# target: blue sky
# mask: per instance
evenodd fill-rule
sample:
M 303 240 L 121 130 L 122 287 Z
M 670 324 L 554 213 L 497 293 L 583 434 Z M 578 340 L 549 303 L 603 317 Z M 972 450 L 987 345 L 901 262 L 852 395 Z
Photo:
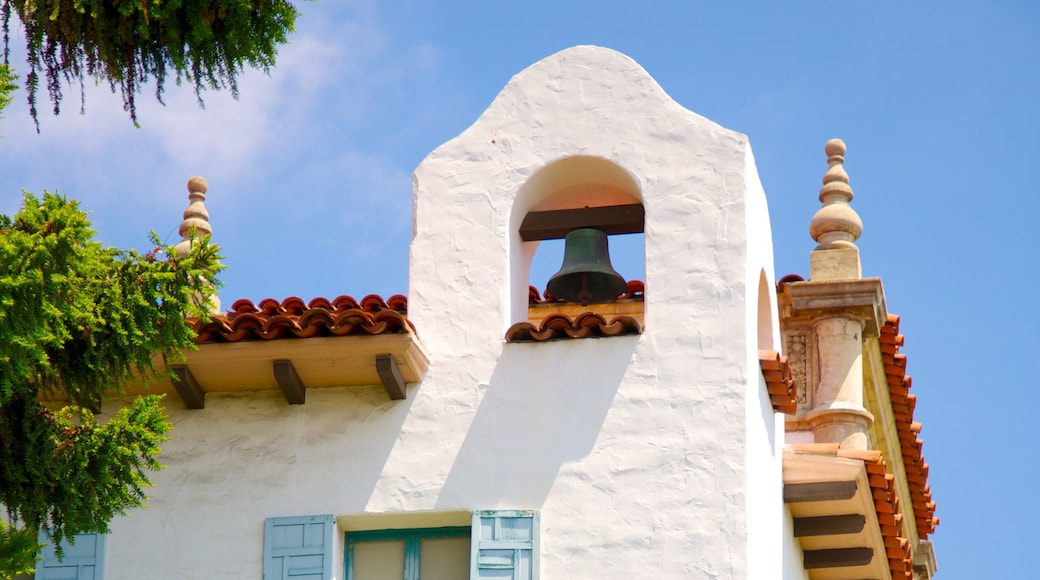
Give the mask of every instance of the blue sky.
M 836 136 L 848 143 L 847 165 L 865 230 L 859 241 L 865 275 L 883 277 L 889 309 L 901 315 L 925 453 L 941 525 L 934 537 L 942 578 L 1031 577 L 1040 566 L 1035 456 L 1040 449 L 1034 414 L 1040 407 L 1035 371 L 1040 203 L 1033 173 L 1040 161 L 1040 8 L 1029 2 L 713 3 L 557 2 L 491 3 L 325 0 L 302 3 L 298 31 L 270 74 L 246 73 L 239 102 L 222 93 L 207 93 L 204 111 L 187 88 L 168 88 L 166 108 L 141 95 L 137 130 L 106 88 L 89 87 L 85 116 L 78 115 L 76 89 L 69 89 L 63 115 L 42 117 L 38 136 L 19 97 L 0 124 L 0 214 L 17 211 L 21 191 L 57 190 L 81 201 L 106 244 L 146 249 L 149 229 L 174 244 L 190 175 L 204 175 L 211 185 L 207 202 L 216 238 L 227 256 L 221 300 L 353 295 L 406 293 L 412 171 L 426 154 L 470 125 L 513 74 L 555 51 L 581 43 L 610 47 L 634 57 L 681 105 L 749 136 L 770 205 L 777 273 L 808 273 L 809 220 L 818 207 L 817 194 L 826 165 L 822 144 Z

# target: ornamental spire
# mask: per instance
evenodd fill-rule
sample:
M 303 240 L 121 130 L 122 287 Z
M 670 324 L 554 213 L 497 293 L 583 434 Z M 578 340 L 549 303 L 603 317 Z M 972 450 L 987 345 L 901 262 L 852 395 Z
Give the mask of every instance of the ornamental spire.
M 183 214 L 183 219 L 177 233 L 183 238 L 175 247 L 178 257 L 182 258 L 187 257 L 191 247 L 192 239 L 192 228 L 196 229 L 194 236 L 201 238 L 212 234 L 212 228 L 209 222 L 209 215 L 204 205 L 209 183 L 202 177 L 197 176 L 190 178 L 187 184 L 189 203 Z
M 858 215 L 849 204 L 853 197 L 853 191 L 849 184 L 849 177 L 844 168 L 845 143 L 839 139 L 831 139 L 825 147 L 829 167 L 823 178 L 823 185 L 819 193 L 819 199 L 824 205 L 814 216 L 810 224 L 810 234 L 819 244 L 817 250 L 840 248 L 856 248 L 855 241 L 862 233 L 862 223 Z
M 819 199 L 823 205 L 812 218 L 809 229 L 810 235 L 818 244 L 811 255 L 811 280 L 858 279 L 862 276 L 858 248 L 855 243 L 862 233 L 863 225 L 859 216 L 850 205 L 854 193 L 849 183 L 849 177 L 844 168 L 845 144 L 841 139 L 832 139 L 824 146 L 829 167 L 823 178 L 823 185 L 819 193 Z
M 187 257 L 194 239 L 212 236 L 212 229 L 209 219 L 209 215 L 204 204 L 208 187 L 208 183 L 203 177 L 195 176 L 188 180 L 187 185 L 189 204 L 183 213 L 183 219 L 179 227 L 178 232 L 182 239 L 174 248 L 179 259 Z M 221 304 L 218 296 L 214 293 L 209 304 L 209 310 L 213 313 L 219 313 Z

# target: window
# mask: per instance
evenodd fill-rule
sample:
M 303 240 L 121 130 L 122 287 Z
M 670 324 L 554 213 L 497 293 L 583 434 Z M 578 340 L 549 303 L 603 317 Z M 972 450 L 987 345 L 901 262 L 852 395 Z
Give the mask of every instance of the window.
M 346 580 L 456 580 L 469 578 L 473 580 L 538 580 L 538 514 L 532 511 L 479 511 L 473 513 L 472 526 L 380 530 L 347 532 L 345 537 Z
M 345 537 L 346 580 L 457 580 L 468 576 L 470 552 L 470 527 L 441 527 L 437 528 L 402 529 L 348 532 Z
M 336 523 L 333 515 L 319 515 L 315 516 L 304 516 L 269 518 L 265 521 L 264 542 L 264 557 L 263 576 L 264 580 L 286 580 L 290 577 L 294 580 L 331 580 L 333 567 L 333 546 Z
M 103 576 L 103 571 L 105 540 L 106 536 L 102 534 L 90 533 L 76 534 L 73 544 L 66 540 L 62 542 L 63 559 L 59 560 L 53 545 L 47 541 L 46 537 L 41 537 L 39 542 L 47 544 L 41 554 L 43 559 L 37 564 L 34 579 L 39 580 L 101 580 Z

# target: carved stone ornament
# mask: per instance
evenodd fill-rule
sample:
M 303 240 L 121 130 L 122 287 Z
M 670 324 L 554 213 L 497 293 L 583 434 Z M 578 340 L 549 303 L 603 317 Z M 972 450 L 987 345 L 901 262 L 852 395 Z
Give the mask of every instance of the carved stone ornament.
M 794 334 L 787 337 L 786 351 L 796 388 L 796 398 L 799 408 L 810 408 L 811 405 L 808 399 L 807 378 L 807 367 L 806 363 L 807 351 L 807 337 L 803 334 Z

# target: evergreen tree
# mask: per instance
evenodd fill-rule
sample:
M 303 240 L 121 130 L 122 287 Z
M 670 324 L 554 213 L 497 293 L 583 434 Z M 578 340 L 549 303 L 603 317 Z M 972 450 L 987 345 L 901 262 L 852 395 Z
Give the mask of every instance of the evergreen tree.
M 194 344 L 195 333 L 187 317 L 206 316 L 205 306 L 213 294 L 219 257 L 217 248 L 205 239 L 194 240 L 188 257 L 179 258 L 172 247 L 162 248 L 153 233 L 156 250 L 147 254 L 105 247 L 95 240 L 85 213 L 61 196 L 45 193 L 42 200 L 25 193 L 22 210 L 12 217 L 0 215 L 0 499 L 7 523 L 0 522 L 0 578 L 24 572 L 35 563 L 40 531 L 56 543 L 82 532 L 106 533 L 110 519 L 144 503 L 149 471 L 160 469 L 156 457 L 170 427 L 158 396 L 140 397 L 100 425 L 90 409 L 97 409 L 104 393 L 120 393 L 120 384 L 135 379 L 155 380 L 161 371 L 154 366 L 155 355 L 177 359 Z M 53 412 L 39 403 L 43 395 L 68 401 L 68 406 Z

